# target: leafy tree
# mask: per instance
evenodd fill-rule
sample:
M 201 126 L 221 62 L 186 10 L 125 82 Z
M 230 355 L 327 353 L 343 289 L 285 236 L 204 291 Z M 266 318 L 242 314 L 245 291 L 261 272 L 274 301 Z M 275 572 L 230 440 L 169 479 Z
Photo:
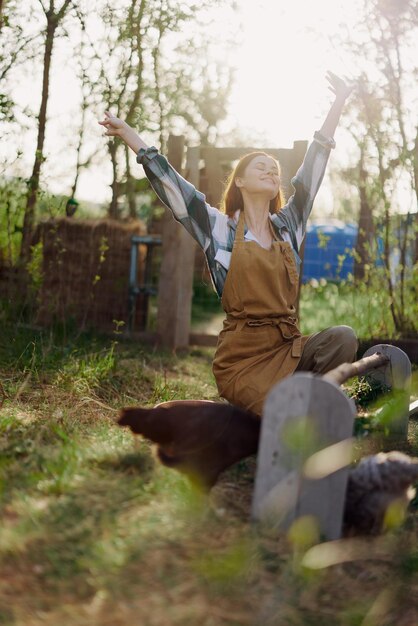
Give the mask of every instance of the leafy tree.
M 346 49 L 357 58 L 362 58 L 362 72 L 356 77 L 357 91 L 347 118 L 348 126 L 357 146 L 359 155 L 357 166 L 343 173 L 358 189 L 360 203 L 357 255 L 356 278 L 364 280 L 371 256 L 371 243 L 378 232 L 383 240 L 383 276 L 388 292 L 388 302 L 396 330 L 400 334 L 417 333 L 415 310 L 410 306 L 410 298 L 416 298 L 416 289 L 413 285 L 411 273 L 407 268 L 407 260 L 412 238 L 417 237 L 416 222 L 416 210 L 418 198 L 418 125 L 415 115 L 417 100 L 415 85 L 418 74 L 418 63 L 413 53 L 418 34 L 418 0 L 364 0 L 354 36 L 342 42 Z M 403 225 L 395 235 L 396 199 L 400 182 L 409 187 L 412 194 L 407 216 L 403 221 Z M 395 265 L 391 254 L 395 246 L 399 249 L 399 264 Z M 418 260 L 415 253 L 415 265 Z
M 30 254 L 30 243 L 39 207 L 38 201 L 45 164 L 45 138 L 48 127 L 48 103 L 50 92 L 50 75 L 58 38 L 68 37 L 72 45 L 71 65 L 79 78 L 81 97 L 79 110 L 71 119 L 72 139 L 67 151 L 75 156 L 74 177 L 69 190 L 71 198 L 76 195 L 80 172 L 108 151 L 112 165 L 112 196 L 108 214 L 113 217 L 136 216 L 138 200 L 136 175 L 131 172 L 132 155 L 114 140 L 88 148 L 92 110 L 95 120 L 107 107 L 142 131 L 153 133 L 164 152 L 169 132 L 182 132 L 190 141 L 215 141 L 217 121 L 225 115 L 230 76 L 224 67 L 208 59 L 211 52 L 208 47 L 209 31 L 198 21 L 206 10 L 223 4 L 225 0 L 204 0 L 200 2 L 173 0 L 120 0 L 116 6 L 109 0 L 32 0 L 23 8 L 19 0 L 0 0 L 0 34 L 3 45 L 0 49 L 0 76 L 3 80 L 0 107 L 5 130 L 16 137 L 16 112 L 20 109 L 19 131 L 21 136 L 31 127 L 25 128 L 22 119 L 35 118 L 37 133 L 35 154 L 31 173 L 27 177 L 27 195 L 14 227 L 21 240 L 21 262 L 26 263 Z M 36 115 L 12 101 L 11 87 L 21 74 L 11 71 L 19 65 L 25 72 L 30 71 L 36 64 L 43 69 L 40 107 Z M 5 165 L 23 180 L 22 173 L 9 159 Z M 127 200 L 128 212 L 123 212 L 120 206 L 122 197 Z
M 205 139 L 205 129 L 213 128 L 225 112 L 225 102 L 230 81 L 224 89 L 218 89 L 216 95 L 209 93 L 209 87 L 216 87 L 212 81 L 201 82 L 207 62 L 201 36 L 198 40 L 184 39 L 183 31 L 196 26 L 199 15 L 205 8 L 222 3 L 209 0 L 199 3 L 170 2 L 166 0 L 130 0 L 122 6 L 117 14 L 108 7 L 102 13 L 106 29 L 101 41 L 95 42 L 95 57 L 99 62 L 104 56 L 99 52 L 106 47 L 111 52 L 105 56 L 114 59 L 114 65 L 101 62 L 96 88 L 100 86 L 102 102 L 118 116 L 124 118 L 130 124 L 158 135 L 160 148 L 164 152 L 170 129 L 182 118 L 185 135 L 193 129 L 200 131 L 194 137 Z M 122 194 L 126 196 L 131 218 L 136 215 L 135 180 L 131 173 L 129 149 L 124 148 L 124 161 L 119 157 L 120 143 L 116 140 L 109 140 L 108 145 L 113 170 L 112 195 L 109 210 L 110 217 L 120 217 L 119 200 Z M 225 74 L 219 68 L 219 77 Z M 209 105 L 209 96 L 214 101 Z M 192 87 L 197 81 L 198 87 Z
M 32 33 L 25 32 L 25 21 L 32 21 L 34 14 L 32 6 L 24 6 L 17 0 L 0 0 L 0 122 L 12 122 L 17 105 L 13 100 L 10 93 L 13 82 L 12 78 L 18 67 L 35 58 L 37 54 L 38 32 Z M 1 136 L 5 137 L 4 130 Z
M 88 121 L 87 120 L 87 114 L 90 108 L 94 107 L 94 92 L 91 79 L 89 75 L 89 69 L 91 61 L 91 56 L 89 52 L 90 41 L 87 35 L 88 28 L 84 13 L 78 7 L 76 13 L 81 29 L 80 38 L 80 42 L 75 51 L 75 55 L 77 63 L 77 73 L 80 84 L 81 97 L 80 108 L 80 122 L 76 148 L 76 164 L 74 178 L 69 198 L 67 204 L 67 215 L 73 215 L 68 211 L 68 207 L 73 207 L 75 211 L 78 204 L 75 199 L 81 170 L 88 167 L 93 162 L 97 152 L 96 150 L 91 151 L 86 157 L 82 158 L 82 154 L 84 145 Z
M 46 21 L 46 26 L 44 33 L 43 66 L 42 93 L 38 119 L 37 142 L 32 172 L 28 181 L 28 190 L 24 218 L 22 238 L 22 247 L 21 252 L 22 260 L 27 260 L 30 252 L 30 243 L 33 232 L 35 217 L 35 210 L 39 186 L 40 176 L 42 165 L 45 159 L 44 152 L 44 146 L 47 117 L 47 107 L 49 95 L 50 79 L 50 73 L 54 43 L 59 27 L 72 4 L 72 0 L 63 0 L 61 4 L 57 5 L 54 0 L 49 0 L 49 5 L 46 5 L 43 0 L 38 0 L 42 8 Z

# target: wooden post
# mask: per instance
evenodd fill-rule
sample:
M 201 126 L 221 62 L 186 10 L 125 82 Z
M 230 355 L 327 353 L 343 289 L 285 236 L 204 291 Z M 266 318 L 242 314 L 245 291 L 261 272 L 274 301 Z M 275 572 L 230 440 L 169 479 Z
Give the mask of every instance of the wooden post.
M 189 342 L 193 278 L 195 242 L 183 227 L 175 221 L 171 213 L 167 209 L 162 226 L 162 259 L 158 292 L 158 303 L 157 326 L 158 341 L 162 346 L 173 349 L 183 349 L 188 348 Z M 168 160 L 179 173 L 181 174 L 184 148 L 184 136 L 178 136 L 170 135 L 168 142 Z
M 309 517 L 317 527 L 319 534 L 330 540 L 339 538 L 341 534 L 345 494 L 351 453 L 351 440 L 356 412 L 354 402 L 345 395 L 337 385 L 313 374 L 297 373 L 274 386 L 268 395 L 264 406 L 252 511 L 253 519 L 272 529 L 287 529 L 299 517 Z
M 222 196 L 223 186 L 221 163 L 217 152 L 217 148 L 211 147 L 206 147 L 204 150 L 205 165 L 208 189 L 207 190 L 207 200 L 210 205 L 215 207 L 219 205 Z

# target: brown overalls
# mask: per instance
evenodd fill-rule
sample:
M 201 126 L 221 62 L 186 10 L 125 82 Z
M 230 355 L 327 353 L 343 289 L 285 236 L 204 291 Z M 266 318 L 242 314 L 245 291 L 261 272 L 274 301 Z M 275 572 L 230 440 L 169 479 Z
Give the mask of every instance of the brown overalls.
M 296 306 L 299 278 L 291 245 L 277 239 L 271 224 L 274 240 L 270 249 L 265 249 L 254 241 L 244 241 L 244 211 L 241 210 L 229 267 L 222 295 L 222 305 L 226 314 L 223 327 L 219 337 L 213 365 L 213 370 L 220 396 L 232 403 L 260 415 L 266 395 L 275 383 L 294 372 L 299 363 L 303 347 L 310 336 L 302 336 L 297 325 Z

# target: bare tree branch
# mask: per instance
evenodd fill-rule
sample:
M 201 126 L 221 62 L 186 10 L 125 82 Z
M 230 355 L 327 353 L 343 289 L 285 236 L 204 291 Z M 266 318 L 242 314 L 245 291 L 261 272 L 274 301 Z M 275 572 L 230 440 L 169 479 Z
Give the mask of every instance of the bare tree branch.
M 38 0 L 38 1 L 40 4 L 45 14 L 46 16 L 48 12 L 48 10 L 45 6 L 42 0 Z
M 38 32 L 36 35 L 25 38 L 20 45 L 16 48 L 14 48 L 9 59 L 9 63 L 4 66 L 0 75 L 0 81 L 5 79 L 6 76 L 12 67 L 16 67 L 16 62 L 20 54 L 28 45 L 36 40 L 40 36 Z
M 68 7 L 73 1 L 74 0 L 65 0 L 61 8 L 56 15 L 56 19 L 59 23 L 66 12 Z

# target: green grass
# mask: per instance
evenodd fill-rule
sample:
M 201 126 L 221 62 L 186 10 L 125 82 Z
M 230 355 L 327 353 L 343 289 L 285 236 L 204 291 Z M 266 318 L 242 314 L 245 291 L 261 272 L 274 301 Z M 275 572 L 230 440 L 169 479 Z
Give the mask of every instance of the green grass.
M 284 535 L 274 539 L 255 534 L 248 521 L 254 474 L 254 458 L 238 464 L 224 475 L 209 497 L 197 493 L 181 475 L 158 464 L 149 445 L 115 423 L 120 406 L 149 405 L 169 399 L 218 399 L 211 371 L 212 349 L 201 349 L 179 356 L 131 342 L 86 334 L 75 338 L 49 332 L 37 332 L 3 324 L 0 342 L 0 380 L 6 396 L 0 415 L 0 625 L 29 626 L 45 625 L 79 626 L 100 624 L 114 626 L 129 624 L 196 626 L 250 624 L 277 625 L 362 624 L 376 602 L 389 587 L 393 596 L 379 624 L 407 623 L 409 603 L 406 596 L 413 597 L 418 572 L 416 511 L 413 507 L 403 527 L 394 531 L 382 544 L 391 559 L 368 561 L 371 542 L 365 542 L 364 559 L 311 573 L 302 566 L 303 550 Z M 408 451 L 418 454 L 418 433 L 413 422 Z M 360 391 L 352 387 L 351 396 Z

